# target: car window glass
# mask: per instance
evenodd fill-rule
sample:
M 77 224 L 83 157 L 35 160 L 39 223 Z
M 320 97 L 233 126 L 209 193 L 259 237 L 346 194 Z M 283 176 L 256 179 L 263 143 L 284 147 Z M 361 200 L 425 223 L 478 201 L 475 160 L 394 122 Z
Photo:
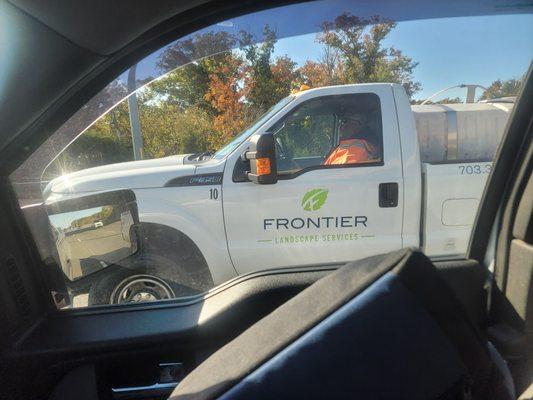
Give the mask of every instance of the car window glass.
M 376 95 L 360 94 L 350 95 L 330 96 L 308 101 L 294 111 L 271 129 L 276 139 L 278 172 L 282 175 L 288 175 L 300 172 L 305 169 L 323 166 L 360 165 L 382 162 L 382 146 L 381 113 L 379 99 Z
M 43 259 L 62 273 L 67 290 L 60 309 L 178 299 L 202 295 L 212 288 L 238 276 L 270 268 L 340 264 L 406 246 L 419 247 L 432 258 L 453 259 L 464 257 L 479 202 L 498 146 L 533 57 L 533 14 L 527 6 L 487 2 L 429 3 L 415 0 L 410 8 L 403 3 L 329 0 L 295 4 L 242 15 L 175 39 L 128 68 L 75 113 L 9 177 Z M 249 153 L 251 141 L 260 134 L 274 135 L 274 158 L 262 157 L 260 171 L 276 171 L 277 182 L 268 186 L 251 182 L 257 167 Z
M 247 138 L 253 133 L 274 115 L 282 109 L 295 98 L 292 96 L 288 96 L 275 105 L 269 110 L 251 126 L 225 146 L 214 154 L 212 158 L 220 159 L 227 155 L 243 142 Z

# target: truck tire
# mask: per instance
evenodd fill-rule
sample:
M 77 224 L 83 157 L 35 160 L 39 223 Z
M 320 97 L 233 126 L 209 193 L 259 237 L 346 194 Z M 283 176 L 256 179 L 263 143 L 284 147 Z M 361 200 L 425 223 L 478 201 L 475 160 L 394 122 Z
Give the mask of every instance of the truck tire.
M 96 277 L 89 291 L 88 306 L 110 304 L 117 304 L 164 300 L 189 296 L 197 294 L 196 290 L 180 283 L 180 267 L 163 257 L 144 255 L 122 265 L 111 266 L 100 272 L 100 276 Z
M 146 273 L 157 276 L 163 279 L 167 282 L 173 282 L 181 284 L 193 289 L 195 293 L 202 293 L 213 288 L 214 284 L 211 273 L 205 259 L 197 245 L 188 236 L 177 230 L 163 225 L 142 222 L 139 234 L 141 241 L 142 254 L 148 254 L 152 258 L 151 262 L 147 264 Z

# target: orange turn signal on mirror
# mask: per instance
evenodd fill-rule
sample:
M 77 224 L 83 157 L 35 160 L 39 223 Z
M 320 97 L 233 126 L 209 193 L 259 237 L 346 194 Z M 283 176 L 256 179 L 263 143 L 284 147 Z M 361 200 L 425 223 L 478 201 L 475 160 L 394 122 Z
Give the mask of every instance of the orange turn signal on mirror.
M 268 158 L 257 158 L 256 161 L 256 166 L 257 172 L 256 172 L 258 176 L 263 175 L 267 175 L 271 174 L 271 166 L 270 159 Z

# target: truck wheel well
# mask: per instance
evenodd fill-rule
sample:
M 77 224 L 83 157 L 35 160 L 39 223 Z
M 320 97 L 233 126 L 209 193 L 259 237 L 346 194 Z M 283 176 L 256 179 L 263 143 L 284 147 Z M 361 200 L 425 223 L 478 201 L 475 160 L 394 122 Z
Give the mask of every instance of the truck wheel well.
M 141 223 L 138 229 L 138 235 L 140 239 L 140 256 L 144 257 L 148 256 L 163 257 L 177 266 L 170 272 L 168 267 L 155 265 L 151 266 L 152 272 L 160 278 L 167 279 L 189 287 L 196 291 L 201 292 L 208 290 L 214 286 L 213 279 L 205 258 L 198 247 L 191 238 L 182 232 L 169 226 L 153 223 Z

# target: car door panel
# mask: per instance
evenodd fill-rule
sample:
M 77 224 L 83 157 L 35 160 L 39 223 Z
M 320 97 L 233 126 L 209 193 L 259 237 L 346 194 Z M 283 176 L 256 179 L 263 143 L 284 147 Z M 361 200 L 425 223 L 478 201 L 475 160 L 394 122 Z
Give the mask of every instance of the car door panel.
M 343 262 L 402 248 L 403 182 L 398 129 L 396 118 L 390 118 L 396 111 L 390 87 L 382 86 L 371 93 L 379 97 L 383 143 L 383 162 L 362 164 L 331 166 L 315 165 L 291 175 L 281 175 L 275 185 L 259 185 L 249 182 L 234 182 L 230 177 L 234 164 L 239 162 L 235 156 L 228 159 L 223 186 L 223 204 L 229 252 L 236 269 L 240 274 L 263 268 L 315 264 L 326 262 Z M 380 207 L 379 185 L 383 183 L 397 183 L 399 201 L 395 207 L 386 208 Z M 310 208 L 303 204 L 307 197 L 317 190 L 321 191 L 322 200 L 318 206 Z M 278 122 L 303 105 L 297 102 Z M 359 88 L 362 94 L 368 96 L 367 89 Z M 329 95 L 317 99 L 327 99 Z
M 208 294 L 186 302 L 167 302 L 155 307 L 124 307 L 67 313 L 58 313 L 45 319 L 17 345 L 16 354 L 8 363 L 12 372 L 27 365 L 27 373 L 34 376 L 35 385 L 31 387 L 18 387 L 16 379 L 11 382 L 13 392 L 24 390 L 25 398 L 31 398 L 32 394 L 50 391 L 67 373 L 84 364 L 94 364 L 99 390 L 109 394 L 112 387 L 146 385 L 155 379 L 159 362 L 182 362 L 184 374 L 193 369 L 207 357 L 257 321 L 319 279 L 336 270 L 335 266 L 314 267 L 278 269 L 245 275 L 216 288 Z M 476 261 L 436 262 L 435 264 L 442 277 L 448 282 L 471 316 L 479 324 L 484 315 L 480 312 L 485 306 L 484 290 L 469 291 L 470 287 L 482 288 L 486 278 L 485 271 Z M 9 379 L 9 371 L 5 372 L 4 378 Z
M 238 272 L 242 273 L 251 272 L 247 268 L 261 269 L 269 267 L 327 262 L 344 262 L 389 250 L 401 248 L 401 204 L 396 208 L 379 208 L 378 186 L 383 182 L 398 181 L 399 177 L 393 173 L 389 175 L 380 167 L 324 169 L 307 172 L 291 180 L 280 181 L 273 187 L 244 183 L 241 191 L 250 204 L 241 210 L 238 217 L 240 222 L 248 221 L 245 232 L 238 234 L 228 225 L 228 240 L 233 261 Z M 323 189 L 327 191 L 327 200 L 319 211 L 310 212 L 303 210 L 302 199 L 312 189 Z M 224 199 L 227 209 L 237 210 L 238 205 L 230 202 L 226 189 Z M 226 220 L 230 224 L 237 224 L 236 220 L 232 220 L 228 210 Z

